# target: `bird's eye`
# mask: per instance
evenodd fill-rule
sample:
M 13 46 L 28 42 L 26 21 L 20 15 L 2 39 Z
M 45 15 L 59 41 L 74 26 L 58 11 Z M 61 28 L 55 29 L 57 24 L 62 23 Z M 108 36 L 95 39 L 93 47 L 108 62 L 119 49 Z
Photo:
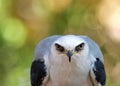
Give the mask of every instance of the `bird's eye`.
M 55 46 L 57 51 L 58 50 L 60 52 L 64 52 L 65 50 L 62 46 L 56 43 Z
M 86 43 L 82 43 L 78 45 L 78 47 L 77 45 L 75 49 L 77 52 L 83 49 L 85 44 Z

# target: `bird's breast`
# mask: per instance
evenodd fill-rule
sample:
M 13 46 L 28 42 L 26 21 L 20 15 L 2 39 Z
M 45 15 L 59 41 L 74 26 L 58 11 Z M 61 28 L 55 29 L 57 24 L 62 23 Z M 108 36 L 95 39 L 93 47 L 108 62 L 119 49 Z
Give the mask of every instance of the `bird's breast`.
M 67 63 L 52 65 L 50 71 L 50 83 L 54 84 L 50 86 L 88 86 L 86 85 L 85 85 L 87 80 L 88 80 L 89 70 L 89 63 L 87 62 L 85 63 L 80 63 L 76 64 L 72 63 Z

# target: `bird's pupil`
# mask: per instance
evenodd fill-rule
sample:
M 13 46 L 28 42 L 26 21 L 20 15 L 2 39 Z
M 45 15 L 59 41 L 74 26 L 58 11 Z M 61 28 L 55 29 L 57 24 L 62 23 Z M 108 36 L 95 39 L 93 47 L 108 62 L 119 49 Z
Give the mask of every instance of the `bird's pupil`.
M 84 43 L 82 43 L 78 45 L 75 49 L 77 51 L 79 51 L 83 49 L 84 45 Z
M 56 50 L 61 51 L 59 52 L 64 52 L 64 48 L 58 44 L 55 44 L 56 48 Z

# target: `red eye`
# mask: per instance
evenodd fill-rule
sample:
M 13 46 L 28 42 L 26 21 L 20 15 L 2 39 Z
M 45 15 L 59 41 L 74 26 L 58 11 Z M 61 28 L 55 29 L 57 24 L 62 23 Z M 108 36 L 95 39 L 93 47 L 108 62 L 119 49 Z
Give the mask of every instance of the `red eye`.
M 58 50 L 60 52 L 64 52 L 65 51 L 64 47 L 63 47 L 60 45 L 56 43 L 55 46 L 57 51 Z
M 78 45 L 78 47 L 77 45 L 75 49 L 77 52 L 83 49 L 85 44 L 86 43 L 82 43 Z

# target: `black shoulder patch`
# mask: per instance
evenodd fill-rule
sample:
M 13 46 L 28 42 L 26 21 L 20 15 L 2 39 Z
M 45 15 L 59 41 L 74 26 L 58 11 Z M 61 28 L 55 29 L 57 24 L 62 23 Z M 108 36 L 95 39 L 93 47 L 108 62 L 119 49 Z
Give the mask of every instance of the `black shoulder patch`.
M 104 67 L 104 64 L 98 59 L 100 58 L 96 58 L 96 60 L 94 64 L 95 68 L 93 68 L 93 70 L 95 74 L 97 82 L 98 82 L 103 86 L 105 85 L 106 81 L 106 75 Z
M 46 69 L 43 61 L 37 60 L 38 61 L 33 61 L 32 66 L 31 64 L 31 68 L 30 75 L 31 73 L 30 79 L 31 77 L 31 86 L 41 86 L 45 76 L 46 76 Z

